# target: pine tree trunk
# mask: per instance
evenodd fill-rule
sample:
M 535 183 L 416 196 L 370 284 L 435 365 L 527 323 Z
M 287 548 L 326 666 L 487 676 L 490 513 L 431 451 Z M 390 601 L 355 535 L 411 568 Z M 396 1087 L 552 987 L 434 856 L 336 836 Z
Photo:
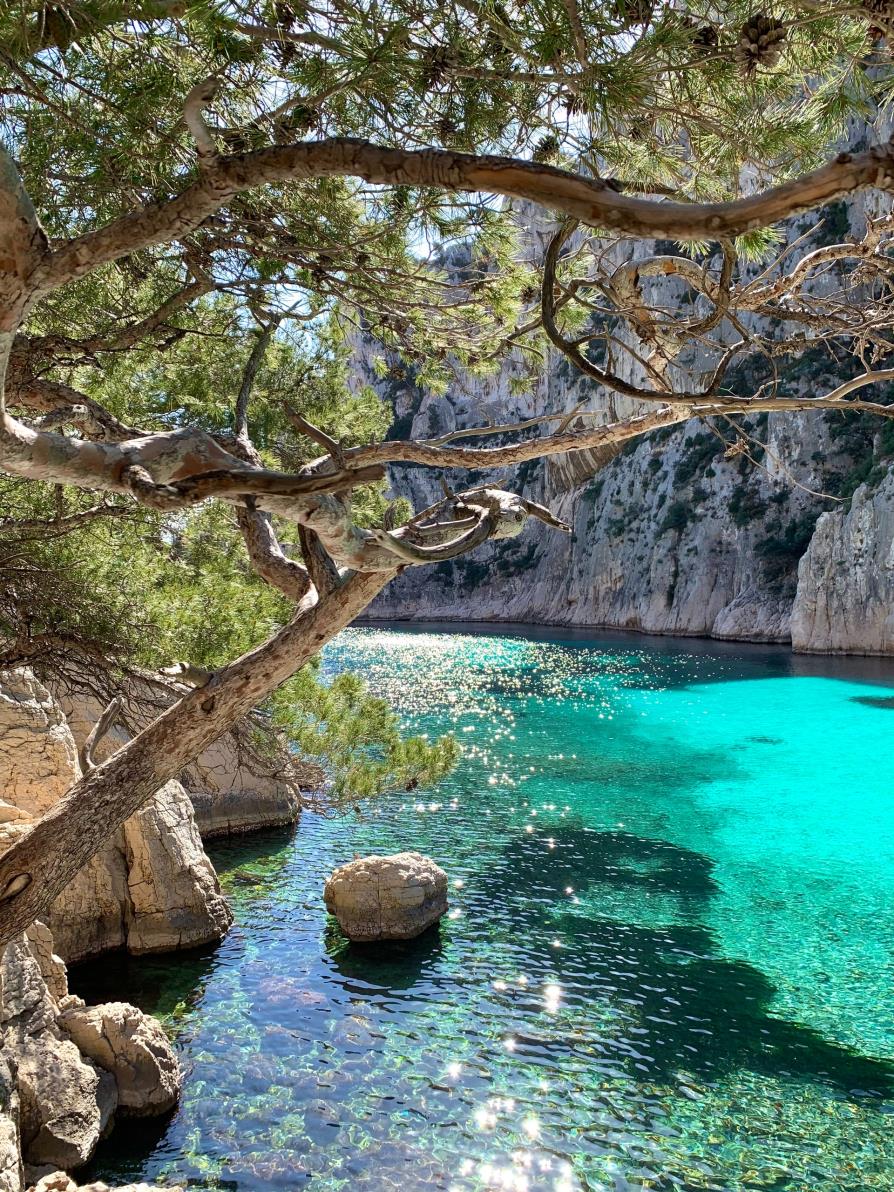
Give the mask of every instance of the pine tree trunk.
M 358 573 L 306 611 L 299 610 L 291 621 L 268 641 L 218 672 L 207 686 L 187 694 L 102 765 L 87 774 L 0 859 L 0 949 L 45 912 L 49 905 L 125 820 L 137 811 L 164 783 L 175 777 L 215 740 L 318 653 L 330 639 L 352 622 L 396 573 Z

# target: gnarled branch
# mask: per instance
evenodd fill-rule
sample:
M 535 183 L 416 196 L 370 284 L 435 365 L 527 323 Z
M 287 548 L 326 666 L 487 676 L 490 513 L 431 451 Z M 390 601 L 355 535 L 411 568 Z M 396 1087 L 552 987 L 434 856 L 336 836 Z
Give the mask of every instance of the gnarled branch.
M 102 740 L 120 717 L 122 706 L 121 696 L 115 696 L 102 713 L 85 740 L 79 754 L 79 758 L 83 775 L 89 774 L 95 767 L 94 752 Z
M 140 207 L 99 229 L 76 238 L 46 256 L 30 278 L 33 295 L 49 292 L 127 253 L 185 235 L 241 191 L 271 183 L 327 177 L 356 177 L 375 184 L 425 186 L 451 191 L 489 193 L 528 200 L 575 218 L 586 224 L 644 238 L 727 239 L 817 207 L 867 187 L 894 189 L 894 148 L 884 144 L 856 154 L 840 153 L 832 162 L 797 179 L 755 195 L 722 203 L 688 203 L 650 200 L 621 193 L 608 183 L 543 164 L 511 158 L 429 149 L 414 151 L 384 147 L 348 137 L 263 148 L 246 154 L 223 156 L 203 171 L 201 177 L 173 199 Z

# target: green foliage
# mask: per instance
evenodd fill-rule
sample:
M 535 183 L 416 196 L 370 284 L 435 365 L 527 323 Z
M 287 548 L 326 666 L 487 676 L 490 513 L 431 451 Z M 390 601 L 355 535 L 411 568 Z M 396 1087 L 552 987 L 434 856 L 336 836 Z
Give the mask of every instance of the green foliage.
M 820 222 L 813 238 L 815 243 L 820 246 L 826 245 L 839 244 L 846 241 L 851 234 L 850 223 L 847 205 L 840 199 L 823 208 L 820 213 Z
M 768 184 L 816 165 L 853 114 L 865 112 L 890 83 L 867 53 L 866 22 L 857 13 L 816 14 L 785 4 L 773 14 L 787 26 L 780 57 L 743 82 L 736 60 L 741 28 L 754 9 L 744 0 L 725 0 L 704 13 L 615 1 L 576 6 L 589 54 L 584 63 L 566 5 L 557 0 L 507 10 L 497 3 L 396 0 L 386 6 L 352 0 L 324 9 L 256 0 L 195 2 L 97 0 L 55 5 L 16 0 L 0 7 L 0 78 L 3 129 L 49 237 L 59 242 L 100 227 L 136 206 L 177 195 L 198 176 L 195 149 L 183 116 L 185 98 L 195 84 L 213 74 L 220 84 L 206 119 L 222 153 L 342 135 L 396 145 L 541 157 L 620 178 L 629 189 L 672 188 L 682 200 L 732 198 L 756 167 Z M 247 190 L 177 242 L 144 248 L 85 276 L 36 305 L 25 331 L 72 344 L 71 354 L 41 370 L 86 392 L 124 421 L 148 431 L 198 425 L 222 436 L 233 429 L 236 394 L 260 324 L 285 314 L 255 379 L 247 416 L 251 438 L 269 465 L 292 470 L 320 454 L 320 446 L 294 432 L 286 402 L 347 446 L 409 433 L 413 411 L 393 420 L 396 386 L 442 393 L 460 368 L 478 381 L 497 368 L 520 320 L 535 308 L 537 275 L 519 247 L 518 207 L 469 194 L 328 177 Z M 286 601 L 250 571 L 228 507 L 213 505 L 174 517 L 133 509 L 58 533 L 59 514 L 86 510 L 92 500 L 81 494 L 9 483 L 0 496 L 0 624 L 4 643 L 52 635 L 93 647 L 120 666 L 157 666 L 176 657 L 214 668 L 266 637 L 290 614 Z M 306 670 L 271 702 L 273 718 L 305 752 L 328 758 L 339 798 L 434 780 L 451 762 L 455 745 L 402 740 L 394 718 L 349 676 L 329 686 Z M 468 587 L 486 572 L 503 578 L 535 564 L 535 548 L 513 540 L 452 570 Z M 195 278 L 209 278 L 214 292 L 174 310 L 125 350 L 108 342 L 152 315 Z M 355 521 L 370 526 L 408 512 L 389 503 L 381 484 L 353 495 Z M 677 484 L 705 473 L 722 444 L 696 436 L 677 468 Z M 347 365 L 358 340 L 377 343 L 376 388 L 357 384 Z M 738 525 L 756 516 L 760 501 L 741 484 L 730 505 Z M 736 246 L 747 259 L 760 260 L 773 243 L 773 232 L 748 234 Z M 511 383 L 522 389 L 541 363 L 536 338 L 518 347 L 526 365 Z M 673 501 L 661 530 L 684 528 L 690 507 Z M 568 303 L 561 316 L 568 329 L 581 330 L 591 315 Z M 741 364 L 738 381 L 752 394 L 760 366 Z M 22 517 L 43 524 L 30 534 L 8 528 Z M 595 363 L 607 358 L 598 339 L 584 350 Z M 594 504 L 603 490 L 600 479 L 588 491 Z
M 755 551 L 760 561 L 764 578 L 769 588 L 781 594 L 792 595 L 795 587 L 798 563 L 807 549 L 814 531 L 819 510 L 815 510 L 792 518 L 784 525 L 778 519 L 768 525 L 768 536 L 756 544 Z
M 668 507 L 658 529 L 659 536 L 671 531 L 681 533 L 689 523 L 693 515 L 690 505 L 680 500 L 674 500 Z
M 328 684 L 321 683 L 313 667 L 306 667 L 283 686 L 271 702 L 272 724 L 284 733 L 304 757 L 318 759 L 332 779 L 332 799 L 337 807 L 375 796 L 392 789 L 411 789 L 436 783 L 455 765 L 459 749 L 453 737 L 445 737 L 433 743 L 423 736 L 403 737 L 398 719 L 383 700 L 370 695 L 361 679 L 353 674 L 341 673 Z
M 95 652 L 114 668 L 156 668 L 182 658 L 212 670 L 269 636 L 291 613 L 287 600 L 257 578 L 247 562 L 229 509 L 211 503 L 183 518 L 165 518 L 129 508 L 125 517 L 97 519 L 72 532 L 52 537 L 53 518 L 75 514 L 91 506 L 84 494 L 67 490 L 60 496 L 50 487 L 10 482 L 0 486 L 0 642 L 37 641 L 52 634 L 57 648 L 32 657 L 37 669 L 63 670 L 67 663 L 95 665 Z M 435 741 L 402 736 L 400 724 L 385 702 L 370 696 L 360 678 L 344 673 L 327 686 L 313 664 L 289 681 L 268 701 L 272 727 L 285 733 L 292 747 L 321 762 L 331 780 L 333 806 L 361 800 L 394 788 L 412 788 L 437 782 L 455 763 L 457 745 L 450 737 Z M 45 523 L 30 533 L 14 527 L 25 515 Z
M 734 488 L 729 500 L 729 510 L 734 523 L 741 528 L 762 517 L 766 511 L 767 506 L 765 501 L 760 497 L 752 485 L 746 482 L 741 482 Z
M 722 437 L 710 431 L 700 431 L 686 441 L 684 451 L 674 471 L 674 482 L 678 487 L 687 484 L 695 477 L 703 474 L 709 463 L 722 454 L 725 448 Z

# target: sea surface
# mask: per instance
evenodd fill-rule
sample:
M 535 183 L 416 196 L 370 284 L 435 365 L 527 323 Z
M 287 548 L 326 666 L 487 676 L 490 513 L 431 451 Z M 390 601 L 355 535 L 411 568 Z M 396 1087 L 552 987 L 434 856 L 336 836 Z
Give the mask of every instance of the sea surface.
M 464 748 L 460 766 L 438 789 L 390 795 L 358 819 L 305 816 L 297 832 L 266 833 L 209 848 L 237 913 L 231 934 L 214 950 L 139 959 L 112 956 L 72 971 L 73 988 L 91 1001 L 126 998 L 164 1019 L 187 1073 L 181 1107 L 164 1123 L 119 1122 L 88 1175 L 115 1183 L 141 1179 L 244 1192 L 422 1189 L 592 1190 L 695 1189 L 854 1192 L 894 1188 L 894 666 L 793 657 L 788 651 L 636 637 L 360 628 L 345 632 L 326 652 L 327 669 L 356 668 L 418 731 L 455 733 Z M 332 868 L 357 854 L 413 848 L 432 855 L 449 873 L 451 910 L 441 925 L 410 944 L 357 948 L 346 944 L 322 907 L 322 886 Z

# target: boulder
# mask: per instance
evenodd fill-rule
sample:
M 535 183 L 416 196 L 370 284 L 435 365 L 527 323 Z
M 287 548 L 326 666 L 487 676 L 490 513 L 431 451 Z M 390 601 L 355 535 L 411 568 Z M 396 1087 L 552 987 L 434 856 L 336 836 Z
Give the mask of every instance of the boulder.
M 162 1189 L 157 1184 L 151 1185 L 145 1183 L 131 1184 L 112 1188 L 104 1182 L 97 1181 L 84 1185 L 80 1185 L 63 1171 L 55 1171 L 41 1177 L 29 1192 L 186 1192 L 181 1186 Z
M 24 934 L 9 944 L 0 957 L 0 1025 L 4 1057 L 16 1075 L 20 1145 L 25 1160 L 34 1166 L 75 1167 L 87 1161 L 108 1126 L 117 1101 L 114 1079 L 83 1056 L 74 1043 L 63 1037 L 57 1026 L 58 1005 L 44 978 L 42 967 L 55 968 L 52 941 L 38 930 L 36 946 Z M 56 988 L 62 988 L 56 973 Z
M 144 808 L 128 820 L 55 900 L 46 917 L 58 954 L 69 963 L 123 946 L 133 953 L 173 950 L 215 942 L 224 935 L 233 919 L 198 834 L 189 797 L 180 782 L 171 781 L 159 790 Z M 75 733 L 59 701 L 26 669 L 0 672 L 0 811 L 0 852 L 4 851 L 79 778 L 78 734 L 85 736 L 91 726 L 82 706 Z M 120 746 L 126 738 L 119 733 L 112 745 Z
M 36 1037 L 20 1039 L 15 1049 L 18 1088 L 20 1100 L 21 1144 L 24 1157 L 33 1166 L 78 1167 L 89 1159 L 109 1126 L 117 1101 L 114 1077 L 83 1058 L 76 1044 L 49 1031 Z
M 409 939 L 418 935 L 440 919 L 447 909 L 447 874 L 429 858 L 415 852 L 403 852 L 389 856 L 371 856 L 353 861 L 335 870 L 326 883 L 323 896 L 328 911 L 336 917 L 343 933 L 351 940 L 358 942 Z
M 125 823 L 123 830 L 130 912 L 126 940 L 128 950 L 136 954 L 192 947 L 219 940 L 232 924 L 232 913 L 221 891 L 215 870 L 205 852 L 195 823 L 190 798 L 179 782 L 171 781 L 157 792 L 150 803 Z
M 90 1159 L 97 1145 L 111 1127 L 115 1110 L 137 1114 L 164 1113 L 174 1105 L 181 1085 L 177 1060 L 159 1024 L 132 1006 L 116 1003 L 86 1009 L 82 1000 L 68 994 L 66 968 L 55 952 L 53 937 L 44 923 L 35 924 L 0 952 L 0 1192 L 22 1192 L 24 1178 L 30 1185 L 47 1176 L 46 1192 L 58 1192 L 68 1188 L 59 1169 L 79 1167 Z
M 115 1002 L 91 1007 L 75 1005 L 65 1010 L 59 1021 L 60 1027 L 76 1045 L 80 1052 L 113 1076 L 117 1087 L 119 1112 L 135 1116 L 157 1115 L 169 1111 L 177 1104 L 181 1083 L 180 1068 L 171 1045 L 159 1023 L 130 1004 Z

